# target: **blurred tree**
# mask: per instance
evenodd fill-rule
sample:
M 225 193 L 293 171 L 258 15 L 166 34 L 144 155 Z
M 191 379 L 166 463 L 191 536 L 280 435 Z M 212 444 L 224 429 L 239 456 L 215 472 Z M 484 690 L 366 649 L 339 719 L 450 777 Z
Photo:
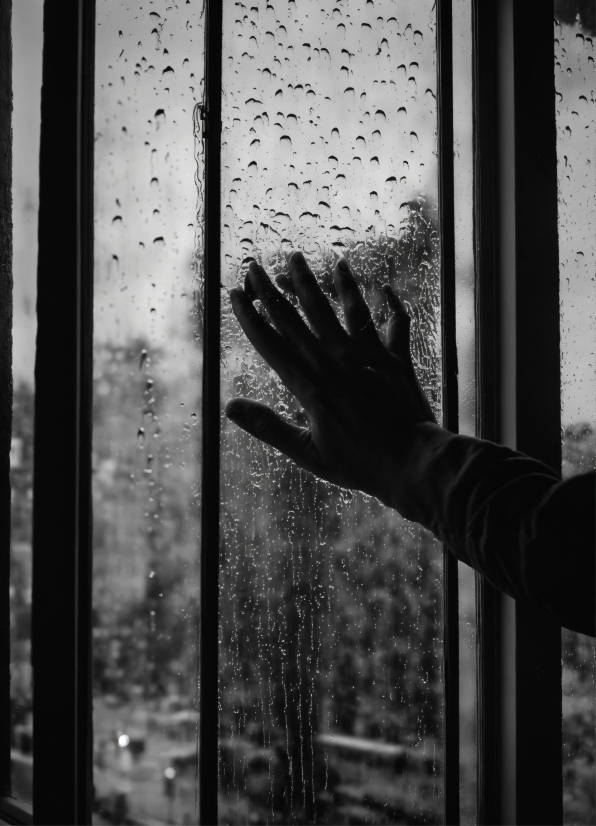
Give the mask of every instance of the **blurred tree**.
M 186 576 L 197 566 L 198 512 L 194 495 L 196 470 L 187 459 L 188 443 L 195 452 L 188 415 L 168 400 L 177 393 L 159 366 L 163 356 L 159 351 L 151 352 L 146 342 L 140 339 L 121 347 L 107 343 L 95 349 L 94 464 L 94 614 L 96 622 L 95 673 L 102 691 L 116 691 L 127 696 L 132 685 L 142 686 L 147 696 L 163 696 L 175 689 L 188 695 L 193 689 L 198 615 L 196 577 Z

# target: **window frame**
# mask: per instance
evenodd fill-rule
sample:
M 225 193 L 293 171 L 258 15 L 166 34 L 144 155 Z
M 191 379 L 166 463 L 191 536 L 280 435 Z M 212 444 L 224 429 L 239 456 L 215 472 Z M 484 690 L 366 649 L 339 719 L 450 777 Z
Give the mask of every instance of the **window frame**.
M 554 3 L 528 4 L 515 0 L 473 1 L 474 163 L 474 242 L 476 285 L 476 326 L 477 436 L 503 444 L 540 460 L 561 472 L 559 281 L 555 79 L 554 74 Z M 553 619 L 499 593 L 477 574 L 478 684 L 478 823 L 562 823 L 562 745 L 561 628 Z
M 47 824 L 91 822 L 92 793 L 91 574 L 91 444 L 92 372 L 94 0 L 45 0 L 41 146 L 35 428 L 33 653 L 35 668 L 34 821 Z M 472 0 L 474 107 L 474 232 L 477 351 L 477 435 L 511 446 L 560 469 L 560 386 L 556 144 L 553 57 L 553 2 L 536 9 L 522 0 Z M 561 672 L 560 627 L 498 593 L 478 575 L 478 823 L 562 823 Z M 219 363 L 221 289 L 218 278 L 208 278 L 205 284 L 201 560 L 199 823 L 217 823 L 217 623 L 207 621 L 218 611 L 220 370 Z M 439 184 L 442 271 L 443 425 L 457 429 L 457 355 L 455 347 L 455 292 L 451 0 L 437 0 L 437 33 Z M 206 161 L 205 271 L 219 273 L 222 0 L 206 0 L 205 99 L 203 109 Z M 445 822 L 459 823 L 459 766 L 457 561 L 445 551 Z M 7 647 L 9 536 L 3 519 L 0 537 L 1 632 L 0 726 L 10 731 Z M 17 823 L 33 823 L 30 809 L 7 795 L 10 776 L 10 740 L 5 736 L 0 753 L 0 818 Z M 0 408 L 0 509 L 6 506 L 10 413 L 4 399 Z M 10 323 L 1 317 L 0 353 L 10 339 Z M 8 286 L 5 263 L 11 252 L 2 246 L 1 290 Z M 11 74 L 0 65 L 0 106 Z M 10 0 L 0 0 L 0 23 L 10 15 Z M 11 387 L 11 374 L 0 372 L 1 388 Z M 0 36 L 10 43 L 10 25 L 2 26 Z M 545 312 L 534 311 L 538 293 Z

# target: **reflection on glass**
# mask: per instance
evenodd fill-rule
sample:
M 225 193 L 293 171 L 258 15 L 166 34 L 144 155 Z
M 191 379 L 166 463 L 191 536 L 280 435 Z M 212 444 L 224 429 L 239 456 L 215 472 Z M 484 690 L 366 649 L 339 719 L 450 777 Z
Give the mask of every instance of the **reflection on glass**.
M 594 368 L 596 333 L 596 291 L 593 286 L 596 266 L 596 247 L 594 232 L 596 221 L 596 185 L 594 150 L 595 128 L 594 11 L 583 3 L 584 19 L 577 19 L 555 5 L 558 19 L 555 24 L 555 78 L 557 102 L 557 143 L 558 165 L 560 276 L 563 479 L 596 467 L 596 372 Z M 563 762 L 564 822 L 570 824 L 590 824 L 596 821 L 595 797 L 596 787 L 595 762 L 595 639 L 563 629 Z
M 453 4 L 454 176 L 456 277 L 456 328 L 458 359 L 459 430 L 463 435 L 476 436 L 475 407 L 476 401 L 473 221 L 473 138 L 472 85 L 472 10 L 470 0 L 456 0 Z M 477 818 L 477 738 L 476 725 L 477 703 L 476 662 L 476 575 L 472 569 L 460 562 L 458 567 L 459 593 L 459 617 L 460 741 L 460 821 L 463 826 L 475 825 Z
M 33 731 L 32 706 L 31 629 L 33 429 L 35 340 L 36 334 L 37 217 L 38 209 L 38 159 L 39 155 L 42 34 L 43 3 L 39 0 L 14 4 L 12 11 L 13 89 L 13 271 L 14 293 L 13 328 L 13 381 L 14 385 L 12 435 L 10 462 L 11 498 L 10 618 L 11 624 L 11 734 L 12 794 L 23 802 L 32 804 L 32 741 Z
M 196 758 L 199 510 L 198 506 L 200 378 L 199 320 L 196 310 L 197 266 L 201 253 L 200 177 L 197 181 L 193 108 L 202 95 L 203 31 L 200 3 L 182 5 L 118 4 L 102 0 L 97 5 L 95 144 L 95 258 L 93 476 L 94 544 L 93 619 L 94 737 L 94 823 L 195 823 L 195 768 Z
M 442 563 L 440 547 L 431 535 L 372 500 L 319 482 L 225 421 L 222 448 L 220 671 L 220 823 L 442 823 Z M 330 273 L 339 255 L 347 257 L 382 328 L 387 318 L 380 288 L 389 278 L 388 256 L 397 260 L 397 286 L 412 310 L 416 366 L 440 417 L 439 271 L 437 225 L 435 14 L 432 2 L 344 1 L 331 6 L 272 0 L 266 7 L 224 3 L 222 213 L 223 285 L 228 289 L 241 282 L 247 262 L 256 257 L 273 275 L 284 271 L 291 251 L 300 248 L 335 305 Z M 247 343 L 224 300 L 222 320 L 223 396 L 242 395 L 262 400 L 299 422 L 300 408 Z

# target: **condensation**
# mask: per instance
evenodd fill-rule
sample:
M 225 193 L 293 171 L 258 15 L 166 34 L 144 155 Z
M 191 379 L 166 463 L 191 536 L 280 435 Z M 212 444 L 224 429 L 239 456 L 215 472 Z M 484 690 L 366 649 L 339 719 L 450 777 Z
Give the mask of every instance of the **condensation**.
M 594 150 L 596 134 L 595 101 L 594 32 L 589 29 L 590 20 L 578 21 L 572 24 L 555 21 L 555 78 L 557 105 L 557 157 L 558 167 L 561 349 L 561 392 L 563 479 L 596 468 L 596 246 L 594 230 L 596 223 L 596 179 Z M 591 824 L 596 820 L 595 799 L 596 786 L 595 765 L 595 667 L 596 651 L 593 638 L 563 629 L 563 803 L 565 824 Z
M 442 823 L 442 636 L 441 557 L 438 543 L 426 532 L 362 495 L 324 485 L 224 420 L 222 438 L 220 673 L 220 823 Z M 396 285 L 411 310 L 415 363 L 421 380 L 440 416 L 439 275 L 437 219 L 435 12 L 431 2 L 347 1 L 330 5 L 276 0 L 267 4 L 224 3 L 222 175 L 222 283 L 226 290 L 242 283 L 248 261 L 257 259 L 274 275 L 284 271 L 291 251 L 301 249 L 339 313 L 330 277 L 338 256 L 346 256 L 382 329 L 387 319 L 380 287 L 389 280 L 389 258 L 394 257 L 398 273 Z M 305 422 L 298 405 L 245 340 L 222 293 L 222 395 L 260 399 L 297 422 Z
M 202 214 L 201 141 L 195 141 L 195 106 L 202 98 L 204 28 L 201 2 L 116 3 L 98 0 L 96 20 L 95 159 L 93 498 L 93 578 L 94 804 L 98 822 L 196 823 L 197 679 L 199 502 L 200 326 L 196 301 L 202 251 Z

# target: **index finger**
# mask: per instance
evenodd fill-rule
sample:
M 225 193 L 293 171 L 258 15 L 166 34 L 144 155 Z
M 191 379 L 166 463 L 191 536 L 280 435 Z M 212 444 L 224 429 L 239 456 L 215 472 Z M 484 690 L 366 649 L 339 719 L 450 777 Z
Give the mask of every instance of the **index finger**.
M 244 291 L 237 289 L 230 291 L 230 299 L 233 311 L 243 331 L 255 349 L 278 375 L 285 386 L 302 402 L 307 386 L 314 381 L 312 370 L 304 359 L 300 355 L 260 314 Z

